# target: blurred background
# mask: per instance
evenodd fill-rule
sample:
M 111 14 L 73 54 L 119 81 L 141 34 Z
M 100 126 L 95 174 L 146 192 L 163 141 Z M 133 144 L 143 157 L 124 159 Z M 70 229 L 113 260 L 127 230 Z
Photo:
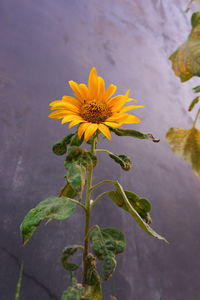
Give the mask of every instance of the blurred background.
M 94 173 L 94 183 L 103 179 L 118 179 L 125 189 L 130 190 L 147 199 L 152 203 L 152 227 L 159 233 L 168 239 L 169 245 L 146 234 L 125 211 L 121 211 L 109 198 L 101 198 L 93 212 L 92 223 L 105 227 L 116 227 L 126 235 L 127 247 L 124 253 L 117 257 L 118 265 L 112 280 L 103 284 L 103 299 L 108 300 L 112 292 L 112 284 L 118 300 L 195 300 L 200 298 L 200 261 L 199 257 L 200 249 L 199 229 L 200 225 L 200 183 L 189 165 L 181 158 L 175 157 L 165 139 L 165 134 L 170 127 L 192 128 L 194 114 L 186 112 L 193 95 L 191 88 L 198 81 L 197 77 L 183 84 L 174 74 L 168 57 L 187 37 L 191 29 L 190 20 L 192 10 L 184 14 L 188 0 L 56 0 L 0 0 L 0 99 L 1 103 L 0 134 L 1 143 L 0 162 L 1 187 L 0 218 L 0 300 L 14 299 L 20 264 L 24 259 L 24 270 L 20 300 L 36 300 L 61 299 L 62 292 L 70 285 L 69 275 L 63 268 L 60 262 L 61 250 L 68 245 L 81 243 L 83 235 L 83 214 L 79 208 L 70 219 L 62 222 L 52 221 L 46 227 L 43 223 L 26 246 L 22 249 L 19 227 L 26 213 L 47 197 L 57 195 L 64 182 L 65 171 L 62 157 L 55 156 L 50 148 L 54 143 L 70 132 L 66 125 L 61 125 L 59 121 L 48 118 L 50 102 L 63 96 L 73 94 L 67 83 L 70 80 L 81 82 L 87 82 L 90 69 L 95 66 L 99 75 L 103 77 L 107 84 L 117 84 L 119 94 L 130 88 L 130 96 L 139 100 L 137 104 L 146 105 L 145 109 L 133 111 L 143 121 L 130 127 L 137 130 L 152 133 L 156 138 L 160 138 L 160 144 L 123 137 L 112 136 L 112 142 L 105 140 L 101 142 L 100 146 L 116 153 L 125 153 L 133 159 L 133 167 L 129 172 L 125 172 L 104 154 L 99 153 L 99 163 Z M 104 191 L 102 187 L 93 194 Z M 198 5 L 193 5 L 193 10 L 198 9 Z

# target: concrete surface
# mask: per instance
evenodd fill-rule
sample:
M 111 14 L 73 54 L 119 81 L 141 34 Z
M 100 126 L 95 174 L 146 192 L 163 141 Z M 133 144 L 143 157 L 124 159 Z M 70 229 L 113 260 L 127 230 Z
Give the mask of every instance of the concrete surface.
M 200 183 L 188 164 L 181 159 L 173 155 L 165 140 L 165 135 L 169 127 L 175 126 L 190 128 L 194 114 L 187 113 L 187 108 L 193 96 L 191 87 L 198 82 L 198 78 L 182 84 L 172 71 L 168 57 L 187 36 L 190 30 L 190 17 L 192 12 L 184 14 L 187 1 L 175 0 L 92 0 L 0 0 L 0 79 L 1 123 L 0 137 L 1 141 L 0 166 L 1 181 L 0 238 L 0 300 L 13 300 L 17 281 L 20 261 L 24 260 L 24 273 L 20 300 L 38 300 L 61 299 L 61 294 L 69 286 L 69 276 L 60 264 L 61 251 L 67 245 L 82 242 L 83 231 L 82 227 L 83 215 L 78 208 L 72 218 L 62 222 L 51 221 L 46 227 L 43 223 L 25 248 L 21 247 L 19 227 L 26 213 L 38 203 L 51 195 L 56 195 L 64 183 L 63 157 L 55 157 L 51 150 L 51 145 L 70 131 L 58 121 L 46 118 L 49 112 L 48 105 L 50 101 L 61 98 L 65 94 L 73 95 L 66 81 L 73 80 L 86 83 L 90 69 L 94 65 L 107 84 L 111 82 L 118 85 L 118 92 L 125 92 L 129 87 L 132 96 L 139 100 L 139 104 L 144 104 L 146 108 L 134 112 L 143 120 L 132 128 L 151 133 L 162 140 L 157 145 L 149 141 L 143 141 L 113 136 L 112 142 L 104 141 L 101 146 L 118 153 L 125 153 L 132 157 L 134 165 L 130 172 L 124 172 L 113 161 L 101 154 L 98 158 L 103 165 L 96 167 L 94 181 L 97 182 L 104 178 L 118 179 L 125 188 L 133 191 L 150 200 L 153 206 L 151 215 L 153 220 L 152 227 L 169 240 L 168 245 L 147 235 L 125 212 L 120 210 L 107 198 L 102 199 L 95 208 L 92 223 L 107 226 L 115 226 L 126 234 L 127 246 L 125 253 L 118 256 L 118 267 L 113 278 L 117 299 L 122 300 L 200 300 L 200 261 L 199 257 L 200 249 L 199 229 L 200 225 Z M 108 300 L 112 289 L 112 282 L 108 282 L 103 285 L 104 289 L 103 299 Z

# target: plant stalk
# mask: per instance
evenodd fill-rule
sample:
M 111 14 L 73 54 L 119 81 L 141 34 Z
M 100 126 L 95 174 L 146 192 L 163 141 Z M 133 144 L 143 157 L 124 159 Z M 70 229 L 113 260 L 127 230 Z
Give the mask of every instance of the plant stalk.
M 115 185 L 116 183 L 116 181 L 110 180 L 104 180 L 100 182 L 91 187 L 91 191 L 101 185 L 105 183 L 111 183 Z
M 99 199 L 110 192 L 111 191 L 107 191 L 102 193 L 92 202 L 91 206 L 91 210 L 93 207 Z
M 82 285 L 84 286 L 86 285 L 87 269 L 87 260 L 89 249 L 89 238 L 90 220 L 90 215 L 91 209 L 90 205 L 91 193 L 92 180 L 93 168 L 91 168 L 88 173 L 88 179 L 86 195 L 85 210 L 85 239 L 84 244 L 83 263 L 83 272 Z M 96 143 L 96 137 L 94 137 L 94 138 L 91 145 L 91 153 L 95 155 Z
M 193 124 L 193 128 L 197 127 L 196 126 L 197 121 L 200 113 L 200 108 L 197 113 Z

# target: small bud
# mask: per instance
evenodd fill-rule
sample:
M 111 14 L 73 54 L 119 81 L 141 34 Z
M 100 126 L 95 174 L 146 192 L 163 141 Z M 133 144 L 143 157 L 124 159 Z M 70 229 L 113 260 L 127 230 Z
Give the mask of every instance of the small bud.
M 61 142 L 56 142 L 58 143 L 54 144 L 52 149 L 55 154 L 57 155 L 61 155 L 65 154 L 67 150 L 67 146 L 66 144 Z
M 70 134 L 66 136 L 61 140 L 54 144 L 52 149 L 55 154 L 60 156 L 65 154 L 67 151 L 67 145 L 70 143 L 71 139 L 74 135 L 74 133 L 73 133 L 71 134 Z

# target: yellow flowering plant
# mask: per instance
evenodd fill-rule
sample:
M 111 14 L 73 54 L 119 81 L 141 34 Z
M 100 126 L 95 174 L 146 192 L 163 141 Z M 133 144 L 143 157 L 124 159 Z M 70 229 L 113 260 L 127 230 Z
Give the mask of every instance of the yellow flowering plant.
M 108 195 L 117 206 L 130 214 L 142 229 L 152 236 L 162 240 L 167 241 L 157 233 L 148 225 L 152 222 L 149 213 L 151 209 L 151 205 L 148 200 L 140 197 L 133 192 L 124 190 L 118 181 L 110 180 L 104 180 L 94 185 L 92 183 L 93 170 L 96 166 L 98 161 L 97 154 L 100 152 L 104 152 L 112 159 L 121 166 L 122 170 L 129 171 L 132 165 L 131 160 L 127 155 L 112 153 L 105 149 L 97 149 L 102 134 L 111 141 L 111 133 L 120 137 L 125 136 L 141 139 L 147 139 L 158 142 L 152 135 L 130 129 L 121 129 L 122 124 L 140 123 L 140 118 L 126 112 L 145 106 L 131 105 L 126 105 L 127 102 L 136 101 L 135 99 L 129 98 L 129 90 L 123 95 L 112 96 L 116 90 L 116 86 L 112 84 L 105 90 L 105 84 L 103 78 L 98 76 L 94 66 L 89 74 L 88 87 L 84 84 L 78 84 L 72 80 L 68 82 L 73 91 L 75 96 L 63 96 L 61 100 L 57 100 L 50 103 L 52 111 L 48 117 L 55 119 L 62 119 L 61 124 L 69 122 L 69 128 L 77 126 L 75 130 L 53 145 L 53 152 L 57 155 L 65 155 L 64 165 L 66 169 L 66 183 L 57 197 L 50 197 L 41 202 L 26 215 L 20 227 L 24 246 L 27 243 L 41 222 L 46 219 L 64 220 L 71 216 L 78 206 L 85 212 L 85 231 L 83 239 L 83 245 L 75 245 L 66 247 L 63 251 L 61 259 L 63 267 L 71 273 L 71 286 L 63 293 L 62 300 L 79 299 L 87 299 L 102 300 L 102 295 L 101 284 L 102 280 L 99 275 L 96 266 L 96 258 L 102 262 L 102 272 L 104 280 L 109 280 L 116 268 L 116 255 L 122 252 L 126 245 L 126 240 L 122 232 L 115 228 L 100 228 L 98 225 L 90 226 L 90 216 L 95 205 L 104 195 Z M 70 257 L 75 254 L 78 250 L 83 251 L 82 282 L 78 283 L 75 275 L 75 271 L 82 267 L 69 261 Z M 105 191 L 99 195 L 91 202 L 91 197 L 93 190 L 106 183 L 112 184 L 114 190 Z M 90 151 L 80 146 L 85 142 L 90 147 Z M 86 188 L 86 195 L 84 202 L 82 196 L 84 188 Z M 92 253 L 89 246 L 91 242 Z

